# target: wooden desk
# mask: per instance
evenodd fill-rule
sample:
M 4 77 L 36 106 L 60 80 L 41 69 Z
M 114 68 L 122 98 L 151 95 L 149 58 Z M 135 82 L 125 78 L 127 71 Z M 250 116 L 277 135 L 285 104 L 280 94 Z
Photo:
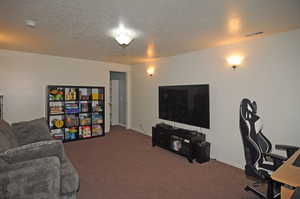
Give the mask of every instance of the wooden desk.
M 295 187 L 299 187 L 300 185 L 300 167 L 293 166 L 293 164 L 296 159 L 300 154 L 300 149 L 297 151 L 281 166 L 271 175 L 271 178 L 276 181 L 285 184 Z
M 300 167 L 297 167 L 293 165 L 293 164 L 296 159 L 300 154 L 300 149 L 297 151 L 281 166 L 271 175 L 271 177 L 274 181 L 281 182 L 281 183 L 289 185 L 293 187 L 299 187 L 300 185 Z M 293 191 L 288 189 L 284 187 L 281 188 L 282 198 L 288 198 L 292 195 Z

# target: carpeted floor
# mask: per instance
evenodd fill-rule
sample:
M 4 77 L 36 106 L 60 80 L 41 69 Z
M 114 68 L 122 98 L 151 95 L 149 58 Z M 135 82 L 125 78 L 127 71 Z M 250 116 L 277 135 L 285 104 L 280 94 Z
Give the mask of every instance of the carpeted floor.
M 165 150 L 158 147 L 152 147 L 151 142 L 151 138 L 133 131 L 128 131 L 121 127 L 113 127 L 110 133 L 103 137 L 82 141 L 73 142 L 65 144 L 65 149 L 69 157 L 78 171 L 80 176 L 80 183 L 79 199 L 201 199 L 248 199 L 256 198 L 250 193 L 246 193 L 243 189 L 248 182 L 242 170 L 230 166 L 217 161 L 212 161 L 202 164 L 195 163 L 191 164 L 185 158 Z

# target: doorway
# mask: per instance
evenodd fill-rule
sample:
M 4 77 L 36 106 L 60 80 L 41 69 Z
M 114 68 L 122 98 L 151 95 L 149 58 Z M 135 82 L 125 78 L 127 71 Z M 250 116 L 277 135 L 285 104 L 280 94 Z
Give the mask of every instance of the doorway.
M 111 71 L 110 74 L 110 124 L 111 126 L 118 125 L 126 127 L 127 123 L 127 103 L 126 99 L 127 94 L 126 77 L 126 73 L 124 72 L 119 72 Z

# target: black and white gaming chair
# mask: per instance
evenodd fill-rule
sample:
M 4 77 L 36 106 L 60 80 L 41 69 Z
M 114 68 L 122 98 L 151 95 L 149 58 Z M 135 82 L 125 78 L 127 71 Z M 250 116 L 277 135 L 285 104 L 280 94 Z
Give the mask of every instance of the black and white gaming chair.
M 282 156 L 270 153 L 272 150 L 272 145 L 270 141 L 264 136 L 262 132 L 263 128 L 263 124 L 261 118 L 257 114 L 257 106 L 255 101 L 252 102 L 248 99 L 243 99 L 240 105 L 240 132 L 242 137 L 246 162 L 245 171 L 247 176 L 252 176 L 261 180 L 270 182 L 268 187 L 268 191 L 267 196 L 257 191 L 252 187 L 248 186 L 244 189 L 247 191 L 251 191 L 261 198 L 275 198 L 279 196 L 274 193 L 273 183 L 270 177 L 270 172 L 274 171 L 299 148 L 291 146 L 283 145 L 276 145 L 276 149 L 283 149 L 287 151 L 287 157 Z

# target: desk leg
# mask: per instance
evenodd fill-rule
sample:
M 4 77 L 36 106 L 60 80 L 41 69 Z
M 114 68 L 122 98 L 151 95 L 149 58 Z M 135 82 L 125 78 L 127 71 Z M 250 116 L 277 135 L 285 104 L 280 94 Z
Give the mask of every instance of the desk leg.
M 281 185 L 281 199 L 288 199 L 292 197 L 292 196 L 295 191 L 291 189 L 284 187 L 284 185 Z
M 274 181 L 270 179 L 268 182 L 267 197 L 267 199 L 273 199 L 274 197 Z

